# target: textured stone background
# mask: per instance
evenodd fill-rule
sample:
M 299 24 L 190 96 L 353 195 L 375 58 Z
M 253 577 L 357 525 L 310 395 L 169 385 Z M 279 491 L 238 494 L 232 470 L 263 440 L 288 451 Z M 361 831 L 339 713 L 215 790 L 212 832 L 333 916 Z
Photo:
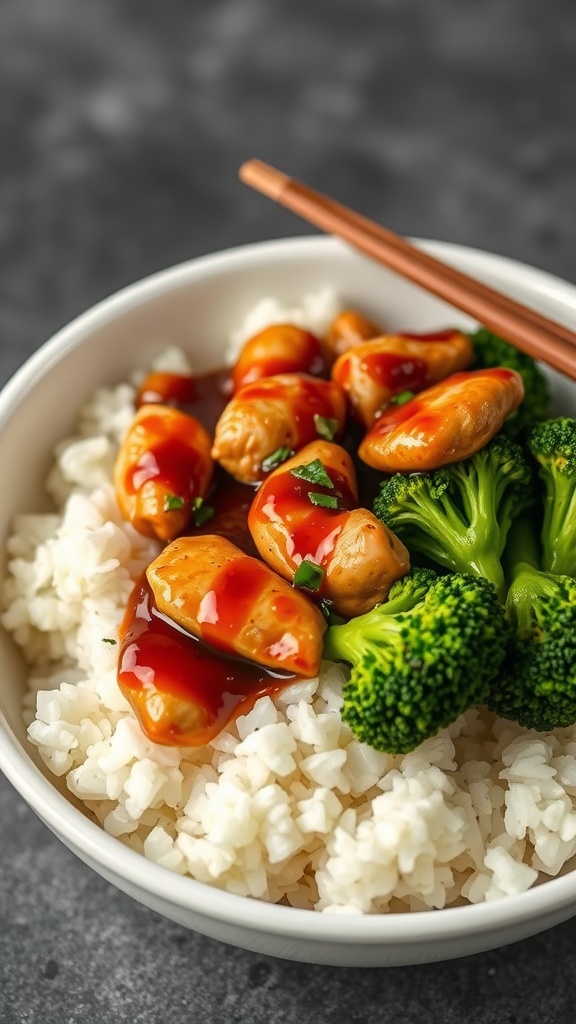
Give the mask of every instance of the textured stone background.
M 255 0 L 2 0 L 0 6 L 0 376 L 3 382 L 50 334 L 92 303 L 141 276 L 201 253 L 253 240 L 310 232 L 304 223 L 237 183 L 237 166 L 252 155 L 267 160 L 402 232 L 470 244 L 526 261 L 573 280 L 576 276 L 576 144 L 574 126 L 576 7 L 571 0 Z M 289 1024 L 363 1021 L 444 1024 L 567 1024 L 573 1020 L 576 921 L 506 949 L 451 963 L 380 971 L 347 970 L 285 963 L 230 948 L 188 932 L 146 911 L 102 881 L 68 852 L 29 811 L 5 780 L 0 780 L 0 1021 L 4 1024 L 108 1024 L 114 1022 Z

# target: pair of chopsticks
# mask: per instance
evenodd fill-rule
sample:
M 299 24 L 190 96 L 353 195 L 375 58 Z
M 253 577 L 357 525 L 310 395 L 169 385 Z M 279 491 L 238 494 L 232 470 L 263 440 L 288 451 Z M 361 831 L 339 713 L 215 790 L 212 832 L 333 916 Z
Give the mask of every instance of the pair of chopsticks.
M 259 160 L 250 160 L 241 166 L 239 174 L 242 181 L 295 213 L 322 230 L 340 237 L 369 256 L 466 313 L 525 353 L 576 380 L 576 333 L 461 272 L 417 248 L 400 236 Z

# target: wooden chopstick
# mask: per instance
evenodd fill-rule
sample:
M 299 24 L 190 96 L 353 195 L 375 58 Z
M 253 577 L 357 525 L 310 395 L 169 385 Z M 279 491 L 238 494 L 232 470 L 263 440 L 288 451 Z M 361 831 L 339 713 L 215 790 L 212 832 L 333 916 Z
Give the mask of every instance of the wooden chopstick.
M 249 160 L 240 167 L 239 174 L 241 180 L 324 231 L 340 237 L 361 251 L 476 319 L 481 324 L 533 357 L 576 380 L 576 333 L 461 272 L 419 249 L 400 236 L 259 160 Z

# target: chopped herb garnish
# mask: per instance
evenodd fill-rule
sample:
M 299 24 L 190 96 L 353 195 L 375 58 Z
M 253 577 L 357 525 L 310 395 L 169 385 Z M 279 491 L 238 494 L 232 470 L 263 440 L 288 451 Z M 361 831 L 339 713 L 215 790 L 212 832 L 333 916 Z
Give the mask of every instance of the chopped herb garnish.
M 306 560 L 303 560 L 296 570 L 293 581 L 295 586 L 313 591 L 317 591 L 321 585 L 325 575 L 325 570 L 314 562 Z
M 415 393 L 409 390 L 406 390 L 396 395 L 391 398 L 391 403 L 399 406 L 404 404 L 411 400 L 414 397 Z
M 309 492 L 308 497 L 311 503 L 314 505 L 326 508 L 337 509 L 339 508 L 339 503 L 337 495 L 331 495 L 315 492 Z
M 102 638 L 102 642 L 113 645 L 116 645 L 117 641 L 112 638 L 108 638 L 104 637 L 106 638 Z
M 196 497 L 192 504 L 192 521 L 195 527 L 200 527 L 214 515 L 214 510 L 211 506 L 204 504 L 202 497 Z
M 164 511 L 168 511 L 180 509 L 185 505 L 185 499 L 181 496 L 169 494 L 165 497 L 164 506 Z
M 261 466 L 263 472 L 267 473 L 275 469 L 295 453 L 287 447 L 281 447 L 277 449 L 263 460 Z
M 327 418 L 315 413 L 313 418 L 317 433 L 321 437 L 328 441 L 332 441 L 338 432 L 339 428 L 339 421 L 334 418 Z
M 295 467 L 290 471 L 293 475 L 310 483 L 333 489 L 334 485 L 320 459 L 316 459 L 309 463 Z

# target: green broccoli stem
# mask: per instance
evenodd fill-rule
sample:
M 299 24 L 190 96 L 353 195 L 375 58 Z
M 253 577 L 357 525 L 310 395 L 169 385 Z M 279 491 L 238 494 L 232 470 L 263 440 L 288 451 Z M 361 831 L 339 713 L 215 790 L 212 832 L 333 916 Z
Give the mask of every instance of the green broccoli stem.
M 513 581 L 522 569 L 526 566 L 538 570 L 540 562 L 540 547 L 535 527 L 532 520 L 527 515 L 520 516 L 513 522 L 509 531 L 502 561 L 508 578 Z
M 381 615 L 381 605 L 334 628 L 329 628 L 325 634 L 323 656 L 329 660 L 342 660 L 354 664 L 364 653 L 371 657 L 373 646 L 401 649 L 400 632 L 404 625 L 394 618 L 411 611 L 415 605 L 424 599 L 431 586 L 438 578 L 436 573 L 431 570 L 412 570 L 408 575 L 393 584 L 385 602 L 386 616 Z
M 557 592 L 557 585 L 554 579 L 539 570 L 540 552 L 537 537 L 531 520 L 525 515 L 514 522 L 510 530 L 504 558 L 509 571 L 511 581 L 506 601 L 506 610 L 509 620 L 520 637 L 530 635 L 533 629 L 533 622 L 538 620 L 538 611 L 545 599 L 554 599 Z
M 501 541 L 495 508 L 492 501 L 487 501 L 481 490 L 472 510 L 470 501 L 465 511 L 469 521 L 481 523 L 483 527 L 483 537 L 479 538 L 477 532 L 469 527 L 457 510 L 450 493 L 440 495 L 433 500 L 420 497 L 412 515 L 405 510 L 398 518 L 398 524 L 405 528 L 400 533 L 409 549 L 413 545 L 419 552 L 453 572 L 460 573 L 470 573 L 489 580 L 495 587 L 501 602 L 505 596 L 505 580 L 500 558 Z M 410 532 L 411 525 L 416 528 L 417 534 L 412 536 Z M 420 527 L 424 518 L 427 525 L 426 531 Z M 462 488 L 465 494 L 470 493 L 470 488 Z
M 576 576 L 576 553 L 574 541 L 574 524 L 576 524 L 576 488 L 571 478 L 562 479 L 556 474 L 554 487 L 547 485 L 543 506 L 542 539 L 542 569 L 551 573 L 572 576 Z
M 506 596 L 506 589 L 504 572 L 499 556 L 492 550 L 487 549 L 480 554 L 477 550 L 467 562 L 465 558 L 460 564 L 454 566 L 454 571 L 462 573 L 467 572 L 486 579 L 494 585 L 499 599 L 503 603 Z
M 464 549 L 464 557 L 462 563 L 454 567 L 454 571 L 465 573 L 470 572 L 486 579 L 494 585 L 500 602 L 504 602 L 506 594 L 505 576 L 501 561 L 502 549 L 501 525 L 498 514 L 499 496 L 492 487 L 483 486 L 483 481 L 479 478 L 477 488 L 463 487 L 463 493 L 467 500 L 466 514 L 469 522 L 482 525 L 482 536 L 479 538 L 478 532 L 469 529 L 469 550 Z
M 533 634 L 534 623 L 541 626 L 539 611 L 548 601 L 554 601 L 557 597 L 557 584 L 554 578 L 526 563 L 518 563 L 516 574 L 508 592 L 506 607 L 507 616 L 520 638 L 529 637 Z
M 568 417 L 557 417 L 535 425 L 527 437 L 527 446 L 537 465 L 543 500 L 541 541 L 542 547 L 541 569 L 556 574 L 576 578 L 576 419 Z
M 325 635 L 323 657 L 332 661 L 345 661 L 353 665 L 365 655 L 371 657 L 374 646 L 403 648 L 401 634 L 402 624 L 396 621 L 392 613 L 383 618 L 378 607 L 333 629 L 329 629 Z

